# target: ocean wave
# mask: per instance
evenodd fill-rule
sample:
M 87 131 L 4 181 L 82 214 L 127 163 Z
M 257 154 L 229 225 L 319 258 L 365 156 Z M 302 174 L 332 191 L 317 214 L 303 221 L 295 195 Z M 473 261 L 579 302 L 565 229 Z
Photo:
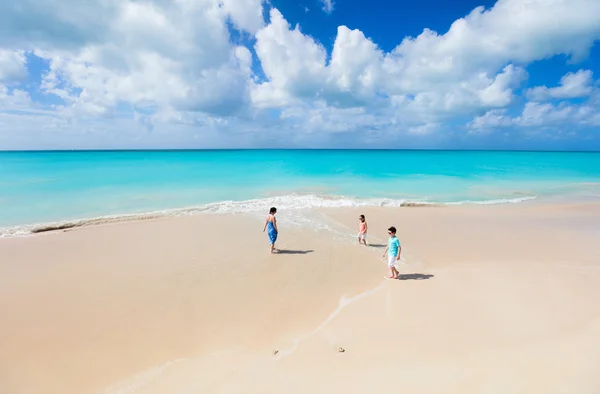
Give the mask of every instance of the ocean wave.
M 293 195 L 279 196 L 241 201 L 223 201 L 197 206 L 135 214 L 128 214 L 112 215 L 92 218 L 69 220 L 29 225 L 0 228 L 0 237 L 24 236 L 54 231 L 65 230 L 82 227 L 128 221 L 157 219 L 162 217 L 183 216 L 199 214 L 255 213 L 263 213 L 271 206 L 275 206 L 280 210 L 298 210 L 316 208 L 373 207 L 391 207 L 395 208 L 410 207 L 430 207 L 450 205 L 487 205 L 517 203 L 535 199 L 536 197 L 528 196 L 509 199 L 479 200 L 470 200 L 451 202 L 419 201 L 380 198 L 360 199 L 336 196 L 320 195 Z
M 519 203 L 536 199 L 538 197 L 530 196 L 526 196 L 522 197 L 506 199 L 502 199 L 480 200 L 468 200 L 453 202 L 447 202 L 442 205 L 468 205 L 472 204 L 477 205 L 487 205 L 506 204 L 510 204 Z

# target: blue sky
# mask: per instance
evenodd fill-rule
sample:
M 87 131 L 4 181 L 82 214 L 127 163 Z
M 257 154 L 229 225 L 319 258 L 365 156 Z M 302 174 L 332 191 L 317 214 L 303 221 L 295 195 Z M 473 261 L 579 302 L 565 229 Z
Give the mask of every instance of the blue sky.
M 159 0 L 92 1 L 76 3 L 64 0 L 24 0 L 18 3 L 0 3 L 0 149 L 218 148 L 282 147 L 287 148 L 396 148 L 600 150 L 600 2 L 595 0 L 405 1 L 311 0 L 298 2 L 278 0 L 202 0 L 182 2 Z

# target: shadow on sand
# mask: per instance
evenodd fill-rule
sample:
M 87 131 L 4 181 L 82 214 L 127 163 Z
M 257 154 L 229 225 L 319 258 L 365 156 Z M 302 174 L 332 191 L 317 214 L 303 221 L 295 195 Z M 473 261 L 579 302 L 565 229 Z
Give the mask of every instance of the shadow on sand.
M 397 279 L 398 280 L 426 280 L 434 277 L 434 275 L 430 274 L 425 274 L 415 273 L 413 274 L 400 274 Z
M 310 253 L 315 252 L 312 250 L 280 250 L 276 253 L 279 254 L 284 254 L 297 255 L 301 255 Z
M 382 244 L 368 244 L 368 246 L 375 248 L 383 248 L 387 246 L 388 245 Z

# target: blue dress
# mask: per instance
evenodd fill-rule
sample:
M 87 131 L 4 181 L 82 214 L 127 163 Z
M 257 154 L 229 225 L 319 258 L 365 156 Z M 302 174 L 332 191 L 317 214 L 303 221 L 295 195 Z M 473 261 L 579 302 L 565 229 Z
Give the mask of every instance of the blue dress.
M 278 233 L 272 221 L 269 221 L 267 225 L 267 231 L 271 245 L 275 243 L 277 239 Z

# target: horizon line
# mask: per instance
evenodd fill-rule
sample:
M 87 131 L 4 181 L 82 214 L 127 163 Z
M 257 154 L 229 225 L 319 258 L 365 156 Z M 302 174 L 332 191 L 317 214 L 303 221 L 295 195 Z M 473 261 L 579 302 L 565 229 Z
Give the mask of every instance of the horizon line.
M 0 153 L 52 153 L 105 152 L 185 152 L 230 151 L 404 151 L 455 152 L 502 152 L 547 153 L 600 153 L 600 150 L 587 150 L 525 149 L 462 149 L 458 148 L 450 149 L 428 148 L 145 148 L 141 149 L 127 148 L 114 148 L 110 149 L 18 149 L 4 150 L 0 149 Z

